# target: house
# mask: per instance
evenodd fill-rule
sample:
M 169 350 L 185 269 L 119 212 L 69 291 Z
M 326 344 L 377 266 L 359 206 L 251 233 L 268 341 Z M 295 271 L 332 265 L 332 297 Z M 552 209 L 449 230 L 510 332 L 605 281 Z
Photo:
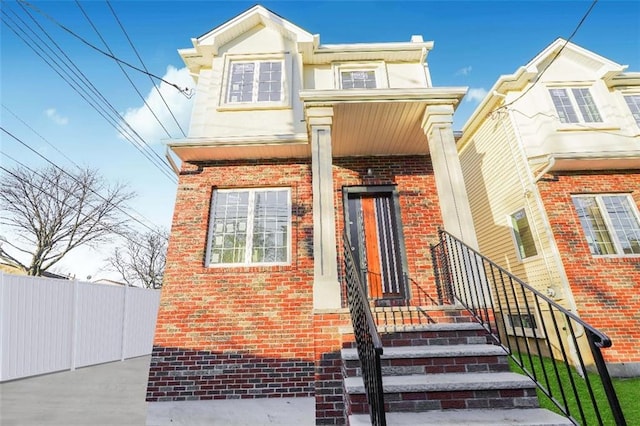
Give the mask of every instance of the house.
M 475 234 L 452 129 L 452 116 L 467 88 L 433 86 L 426 58 L 434 44 L 415 35 L 403 42 L 322 45 L 319 38 L 259 5 L 192 40 L 192 47 L 178 51 L 198 84 L 188 138 L 170 141 L 169 148 L 182 161 L 152 359 L 147 401 L 167 401 L 272 397 L 316 397 L 318 418 L 343 418 L 342 375 L 336 364 L 342 344 L 340 330 L 351 324 L 344 302 L 342 241 L 346 233 L 354 248 L 354 256 L 363 268 L 369 294 L 377 306 L 416 305 L 437 297 L 429 247 L 441 226 L 476 248 Z
M 611 374 L 619 376 L 640 376 L 640 263 L 640 73 L 625 72 L 625 67 L 567 41 L 559 38 L 514 73 L 500 77 L 465 125 L 457 145 L 481 252 L 608 335 L 614 343 L 604 356 Z M 540 318 L 508 318 L 504 320 L 532 329 Z

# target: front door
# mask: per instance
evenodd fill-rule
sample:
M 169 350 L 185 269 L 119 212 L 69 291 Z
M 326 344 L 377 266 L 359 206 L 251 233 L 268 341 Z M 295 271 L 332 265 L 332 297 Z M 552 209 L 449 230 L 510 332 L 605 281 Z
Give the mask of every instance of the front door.
M 351 248 L 356 263 L 359 267 L 362 274 L 361 278 L 371 299 L 396 299 L 405 297 L 404 251 L 401 246 L 402 238 L 398 214 L 397 198 L 392 190 L 373 187 L 361 187 L 357 188 L 345 188 L 345 200 L 346 204 L 345 213 Z

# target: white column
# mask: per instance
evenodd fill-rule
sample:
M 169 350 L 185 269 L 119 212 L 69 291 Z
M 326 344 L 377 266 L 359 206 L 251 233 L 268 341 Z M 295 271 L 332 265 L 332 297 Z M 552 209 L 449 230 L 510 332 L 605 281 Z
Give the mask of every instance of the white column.
M 422 126 L 428 140 L 429 148 L 443 221 L 445 230 L 459 238 L 471 247 L 478 249 L 478 245 L 469 203 L 452 128 L 453 115 L 454 111 L 452 105 L 431 105 L 426 108 Z
M 341 307 L 340 287 L 338 279 L 336 233 L 332 161 L 331 132 L 333 109 L 329 107 L 311 107 L 306 110 L 307 122 L 311 136 L 312 170 L 314 241 L 313 249 L 314 259 L 314 283 L 313 287 L 314 309 L 332 309 Z

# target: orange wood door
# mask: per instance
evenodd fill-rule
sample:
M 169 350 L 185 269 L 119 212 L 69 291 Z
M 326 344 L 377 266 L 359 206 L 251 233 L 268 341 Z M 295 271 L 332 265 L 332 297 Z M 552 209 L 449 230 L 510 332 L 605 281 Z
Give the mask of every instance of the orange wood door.
M 379 298 L 383 297 L 383 289 L 379 242 L 374 197 L 362 197 L 361 201 L 363 217 L 363 223 L 366 245 L 365 252 L 366 250 L 367 268 L 366 274 L 369 287 L 370 298 Z

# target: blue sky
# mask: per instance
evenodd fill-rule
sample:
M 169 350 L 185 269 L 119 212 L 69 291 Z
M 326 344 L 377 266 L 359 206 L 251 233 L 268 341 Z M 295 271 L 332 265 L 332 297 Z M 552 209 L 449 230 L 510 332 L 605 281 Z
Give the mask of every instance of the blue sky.
M 591 4 L 591 1 L 473 1 L 351 2 L 290 1 L 260 3 L 313 34 L 320 34 L 321 43 L 408 41 L 414 33 L 436 43 L 428 58 L 434 86 L 468 86 L 470 91 L 455 115 L 454 128 L 460 129 L 482 97 L 500 75 L 512 73 L 558 37 L 568 38 Z M 78 165 L 96 168 L 111 182 L 126 182 L 139 196 L 129 205 L 143 221 L 152 225 L 170 227 L 176 184 L 141 154 L 93 109 L 13 32 L 11 28 L 38 28 L 18 2 L 2 1 L 0 85 L 2 127 L 60 166 L 75 167 L 66 157 Z M 176 2 L 170 1 L 111 1 L 110 5 L 151 73 L 182 85 L 191 82 L 176 49 L 191 47 L 190 39 L 205 33 L 255 4 L 241 1 Z M 33 9 L 26 8 L 46 31 L 42 38 L 51 37 L 116 110 L 121 113 L 160 157 L 164 157 L 166 133 L 144 107 L 144 103 L 114 61 L 91 49 Z M 640 2 L 599 0 L 574 38 L 573 42 L 621 64 L 629 65 L 628 71 L 640 71 Z M 106 1 L 79 1 L 82 8 L 116 56 L 137 66 L 141 65 Z M 75 2 L 34 1 L 37 8 L 89 42 L 104 49 L 101 39 Z M 114 276 L 102 268 L 102 260 L 111 248 L 105 247 L 98 251 L 77 249 L 57 270 L 83 277 Z M 128 70 L 131 79 L 154 110 L 173 138 L 183 137 L 145 74 Z M 8 169 L 16 165 L 7 155 L 35 168 L 45 164 L 42 159 L 2 133 L 0 163 Z M 162 92 L 182 127 L 187 130 L 191 101 L 172 88 L 164 87 Z M 25 121 L 39 136 L 19 121 Z

